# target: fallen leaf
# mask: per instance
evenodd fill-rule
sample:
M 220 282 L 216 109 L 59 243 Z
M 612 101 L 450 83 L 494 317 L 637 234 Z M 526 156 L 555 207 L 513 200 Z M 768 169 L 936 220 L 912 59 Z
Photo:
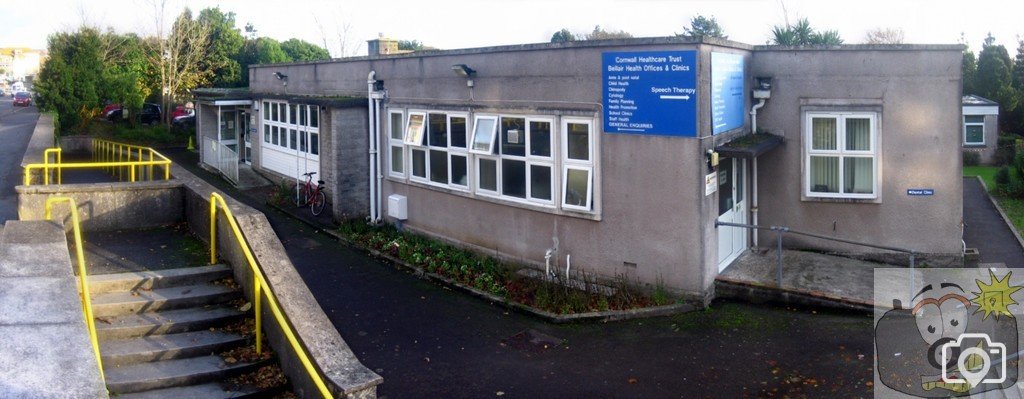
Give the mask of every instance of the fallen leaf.
M 637 378 L 633 377 L 631 377 L 627 380 L 629 384 L 634 384 L 638 382 Z

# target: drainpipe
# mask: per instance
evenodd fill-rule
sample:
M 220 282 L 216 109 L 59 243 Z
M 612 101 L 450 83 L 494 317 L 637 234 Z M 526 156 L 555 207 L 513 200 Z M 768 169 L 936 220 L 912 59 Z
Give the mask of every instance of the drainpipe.
M 752 166 L 752 197 L 751 212 L 753 225 L 758 225 L 758 168 L 757 157 L 753 157 Z M 766 99 L 761 98 L 758 104 L 754 105 L 750 111 L 751 119 L 752 134 L 757 134 L 757 110 L 765 105 Z M 752 241 L 754 248 L 758 247 L 758 229 L 753 229 Z
M 369 216 L 371 223 L 376 223 L 379 218 L 377 204 L 378 189 L 376 175 L 376 159 L 377 155 L 376 148 L 377 134 L 376 130 L 375 100 L 373 99 L 375 80 L 375 71 L 371 70 L 368 75 L 368 159 L 369 175 L 368 173 L 370 213 Z
M 376 176 L 376 208 L 378 211 L 377 221 L 379 222 L 382 218 L 381 214 L 383 209 L 382 200 L 382 187 L 383 173 L 382 160 L 379 154 L 379 138 L 381 127 L 379 115 L 381 115 L 381 105 L 382 99 L 380 95 L 383 92 L 378 92 L 377 98 L 374 99 L 375 104 L 374 133 L 375 131 L 374 137 L 373 152 L 376 163 L 374 167 Z

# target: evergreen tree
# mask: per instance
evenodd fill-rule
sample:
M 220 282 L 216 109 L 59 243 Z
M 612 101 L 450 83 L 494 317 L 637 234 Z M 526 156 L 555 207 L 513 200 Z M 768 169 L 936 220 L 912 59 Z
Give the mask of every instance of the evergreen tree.
M 1013 86 L 1013 72 L 1014 66 L 1004 46 L 994 44 L 995 40 L 990 33 L 986 38 L 978 58 L 976 80 L 974 84 L 978 95 L 997 102 L 1000 106 L 1001 113 L 1005 116 L 1011 115 L 1017 110 L 1018 98 Z M 1002 117 L 1000 121 L 1000 130 L 1009 131 L 1013 129 L 1012 122 L 1013 118 Z
M 697 15 L 691 19 L 689 27 L 684 27 L 684 32 L 681 36 L 702 37 L 711 37 L 724 39 L 728 39 L 728 36 L 724 34 L 724 31 L 718 23 L 714 16 L 707 18 L 701 15 Z

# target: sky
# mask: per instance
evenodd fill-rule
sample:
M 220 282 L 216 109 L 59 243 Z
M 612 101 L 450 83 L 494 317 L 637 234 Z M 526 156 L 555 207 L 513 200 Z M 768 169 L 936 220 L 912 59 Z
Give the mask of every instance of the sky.
M 189 6 L 193 11 L 216 6 L 235 13 L 238 28 L 252 22 L 260 35 L 282 40 L 299 38 L 328 48 L 334 56 L 366 55 L 366 40 L 382 35 L 395 39 L 416 40 L 440 50 L 526 43 L 548 42 L 553 33 L 565 27 L 575 33 L 591 32 L 597 24 L 609 31 L 625 30 L 636 37 L 667 36 L 681 33 L 695 15 L 714 16 L 731 40 L 752 44 L 766 44 L 772 27 L 806 17 L 814 28 L 837 30 L 846 43 L 862 43 L 867 30 L 879 28 L 902 28 L 906 43 L 958 43 L 962 35 L 976 52 L 989 31 L 1014 56 L 1019 36 L 1024 36 L 1024 23 L 1020 23 L 1024 1 L 964 0 L 513 0 L 422 0 L 418 1 L 344 0 L 164 0 L 169 15 Z M 73 30 L 84 23 L 143 35 L 155 33 L 155 0 L 0 0 L 0 47 L 46 48 L 46 37 L 53 32 Z

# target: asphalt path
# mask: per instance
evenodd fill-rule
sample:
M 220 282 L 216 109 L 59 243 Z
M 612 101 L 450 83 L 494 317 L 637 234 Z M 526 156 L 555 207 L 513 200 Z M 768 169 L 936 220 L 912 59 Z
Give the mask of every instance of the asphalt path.
M 8 220 L 14 220 L 18 219 L 17 210 L 17 197 L 14 187 L 21 183 L 22 173 L 21 162 L 39 115 L 38 111 L 34 106 L 24 107 L 14 107 L 12 98 L 8 96 L 1 96 L 0 101 L 0 226 Z

